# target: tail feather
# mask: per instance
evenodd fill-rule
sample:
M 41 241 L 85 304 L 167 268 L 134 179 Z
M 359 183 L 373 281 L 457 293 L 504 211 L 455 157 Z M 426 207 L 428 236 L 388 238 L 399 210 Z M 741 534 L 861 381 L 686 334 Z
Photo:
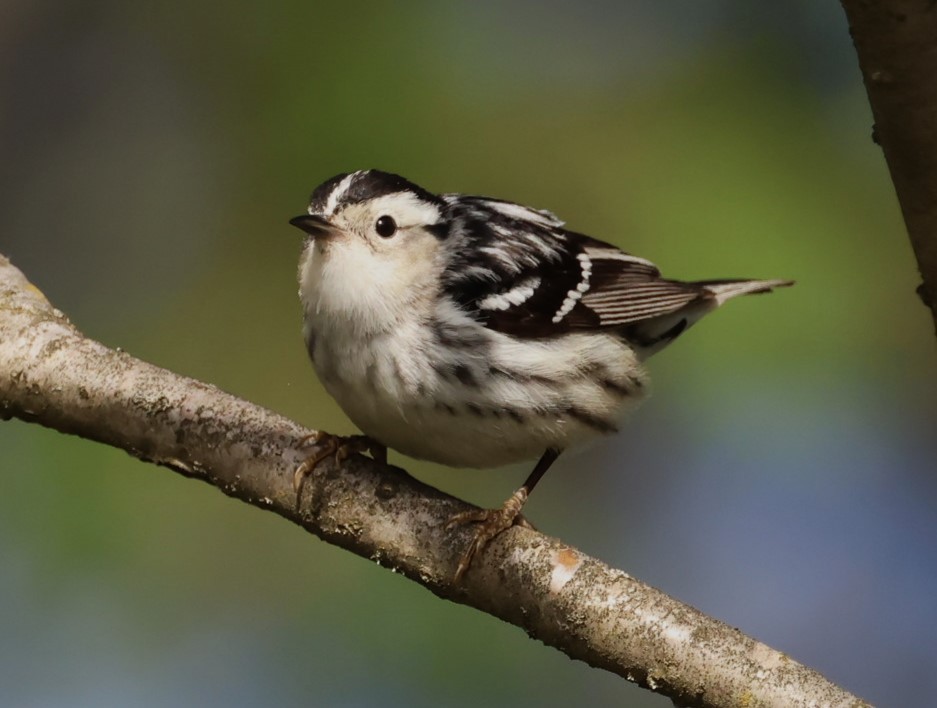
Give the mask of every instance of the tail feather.
M 771 280 L 732 280 L 700 281 L 693 284 L 701 287 L 705 293 L 710 294 L 715 298 L 717 308 L 728 300 L 741 295 L 771 292 L 775 288 L 792 286 L 795 281 L 779 279 Z
M 633 344 L 637 346 L 640 356 L 643 360 L 664 348 L 701 318 L 721 305 L 728 300 L 741 295 L 771 292 L 775 288 L 792 286 L 794 281 L 781 279 L 767 280 L 739 280 L 726 280 L 698 281 L 686 285 L 698 287 L 700 294 L 699 298 L 670 313 L 634 323 L 623 330 L 624 336 Z

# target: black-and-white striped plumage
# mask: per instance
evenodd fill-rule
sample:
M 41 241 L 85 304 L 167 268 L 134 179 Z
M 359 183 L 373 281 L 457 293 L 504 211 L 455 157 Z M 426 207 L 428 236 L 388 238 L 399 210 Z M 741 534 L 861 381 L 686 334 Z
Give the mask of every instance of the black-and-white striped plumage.
M 564 223 L 548 212 L 490 198 L 451 194 L 442 196 L 449 222 L 457 225 L 452 231 L 460 243 L 443 277 L 446 289 L 461 306 L 476 314 L 487 327 L 519 337 L 549 337 L 576 331 L 614 329 L 638 347 L 653 347 L 676 336 L 701 315 L 733 295 L 767 291 L 786 282 L 778 281 L 724 280 L 689 283 L 662 278 L 657 267 L 648 260 L 633 256 L 610 244 L 564 228 Z
M 728 280 L 687 283 L 663 278 L 655 265 L 603 242 L 567 229 L 553 214 L 497 199 L 456 194 L 436 195 L 396 175 L 371 170 L 336 176 L 314 190 L 307 215 L 292 221 L 310 234 L 299 270 L 306 339 L 313 363 L 325 386 L 366 435 L 409 455 L 457 466 L 488 467 L 534 457 L 548 449 L 561 450 L 595 435 L 614 431 L 621 416 L 644 398 L 647 379 L 641 361 L 671 341 L 703 315 L 736 295 L 772 290 L 788 281 Z

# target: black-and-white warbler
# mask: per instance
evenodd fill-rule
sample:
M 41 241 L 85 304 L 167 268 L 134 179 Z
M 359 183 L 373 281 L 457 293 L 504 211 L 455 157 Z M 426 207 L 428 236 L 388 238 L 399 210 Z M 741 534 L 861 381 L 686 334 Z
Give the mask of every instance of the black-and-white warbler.
M 456 573 L 458 579 L 489 540 L 515 523 L 525 523 L 520 512 L 533 486 L 562 451 L 595 436 L 615 432 L 622 417 L 645 397 L 648 379 L 642 361 L 674 340 L 698 319 L 730 298 L 792 284 L 784 280 L 719 280 L 683 282 L 662 278 L 655 265 L 606 243 L 569 230 L 554 214 L 497 199 L 457 194 L 436 195 L 396 175 L 373 169 L 335 176 L 313 191 L 307 213 L 290 221 L 308 234 L 299 270 L 305 341 L 319 379 L 355 424 L 384 452 L 388 447 L 412 457 L 459 467 L 486 468 L 541 457 L 529 478 L 500 508 L 459 515 L 452 523 L 478 522 L 477 532 Z M 323 456 L 341 449 L 333 438 L 297 472 L 297 483 Z

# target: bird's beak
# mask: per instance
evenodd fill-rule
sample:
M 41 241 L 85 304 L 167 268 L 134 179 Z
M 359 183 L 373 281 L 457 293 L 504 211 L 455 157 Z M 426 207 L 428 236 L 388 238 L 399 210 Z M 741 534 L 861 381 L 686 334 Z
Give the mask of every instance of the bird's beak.
M 335 228 L 331 223 L 321 216 L 304 214 L 290 219 L 289 223 L 305 232 L 314 238 L 328 235 L 335 232 Z

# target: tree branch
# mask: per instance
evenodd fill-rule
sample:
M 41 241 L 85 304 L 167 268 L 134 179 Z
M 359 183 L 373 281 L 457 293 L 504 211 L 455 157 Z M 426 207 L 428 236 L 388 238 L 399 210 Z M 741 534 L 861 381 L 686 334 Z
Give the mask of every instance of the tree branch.
M 898 197 L 923 282 L 918 292 L 931 311 L 937 331 L 937 2 L 933 0 L 842 0 L 875 121 L 874 138 L 882 147 Z
M 325 540 L 403 574 L 445 599 L 469 605 L 523 628 L 527 633 L 579 660 L 613 672 L 689 706 L 784 705 L 862 706 L 867 704 L 779 652 L 548 536 L 517 527 L 499 536 L 474 563 L 461 585 L 451 583 L 459 554 L 468 541 L 468 531 L 448 532 L 443 528 L 449 516 L 469 508 L 463 503 L 415 480 L 402 471 L 355 455 L 338 466 L 332 460 L 322 464 L 306 483 L 302 503 L 297 507 L 291 475 L 303 456 L 298 443 L 309 431 L 281 416 L 202 383 L 161 369 L 82 336 L 8 260 L 0 255 L 0 418 L 16 417 L 118 447 L 135 456 L 212 484 L 228 495 L 280 515 Z

